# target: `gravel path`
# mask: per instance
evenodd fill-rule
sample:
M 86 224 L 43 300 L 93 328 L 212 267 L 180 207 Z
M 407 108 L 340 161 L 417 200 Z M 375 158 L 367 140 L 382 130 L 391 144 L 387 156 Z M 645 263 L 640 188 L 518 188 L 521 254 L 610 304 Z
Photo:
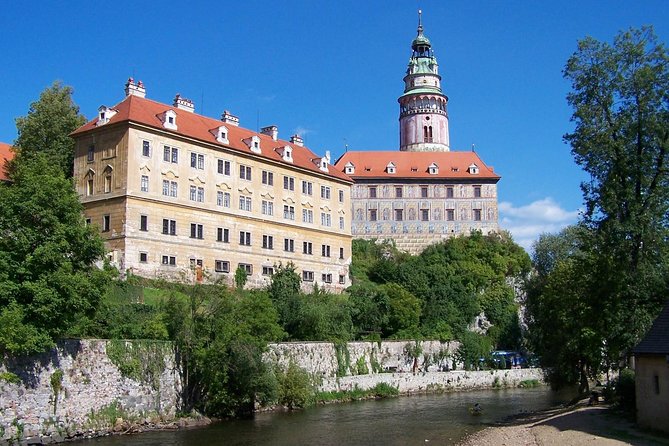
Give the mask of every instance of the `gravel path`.
M 669 436 L 662 437 L 639 430 L 634 424 L 614 413 L 605 405 L 590 407 L 580 403 L 574 408 L 553 410 L 535 414 L 510 422 L 507 426 L 489 427 L 470 436 L 462 442 L 460 446 L 548 446 L 579 445 L 598 446 L 637 445 L 641 446 L 652 445 L 669 445 Z

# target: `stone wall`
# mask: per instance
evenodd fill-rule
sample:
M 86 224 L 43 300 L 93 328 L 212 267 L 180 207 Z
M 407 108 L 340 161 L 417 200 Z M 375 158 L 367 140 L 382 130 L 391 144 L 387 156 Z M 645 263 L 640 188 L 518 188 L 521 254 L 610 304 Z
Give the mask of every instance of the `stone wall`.
M 118 419 L 169 419 L 180 409 L 181 379 L 170 343 L 144 341 L 136 342 L 93 340 L 61 341 L 52 351 L 42 355 L 0 365 L 0 445 L 13 443 L 19 440 L 23 443 L 46 443 L 90 435 L 113 428 Z M 18 376 L 20 382 L 16 383 L 8 373 Z M 112 355 L 123 372 L 111 359 Z
M 272 344 L 266 358 L 285 367 L 291 361 L 309 372 L 320 382 L 319 390 L 324 391 L 350 390 L 357 387 L 364 390 L 372 388 L 382 382 L 397 388 L 401 393 L 410 393 L 447 390 L 465 390 L 498 387 L 516 387 L 523 380 L 535 380 L 544 381 L 541 369 L 516 369 L 485 371 L 463 371 L 462 366 L 452 358 L 460 343 L 455 342 L 443 343 L 436 341 L 385 341 L 383 342 L 354 342 L 339 346 L 334 344 L 321 342 Z

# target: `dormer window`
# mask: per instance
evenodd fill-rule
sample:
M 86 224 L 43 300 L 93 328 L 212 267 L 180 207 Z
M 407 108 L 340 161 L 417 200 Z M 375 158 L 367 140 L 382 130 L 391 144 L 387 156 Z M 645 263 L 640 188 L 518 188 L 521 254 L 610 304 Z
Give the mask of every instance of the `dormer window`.
M 293 163 L 292 152 L 293 148 L 289 146 L 285 146 L 283 149 L 282 158 L 285 161 Z
M 224 126 L 219 126 L 215 131 L 216 140 L 220 143 L 227 144 L 229 143 L 228 136 L 228 129 Z
M 348 175 L 354 174 L 355 172 L 355 167 L 353 163 L 349 162 L 347 162 L 345 166 L 345 173 Z
M 386 172 L 389 174 L 395 174 L 396 172 L 396 167 L 395 165 L 391 160 L 386 167 Z
M 473 175 L 475 175 L 479 174 L 479 168 L 476 164 L 472 163 L 468 168 L 468 172 Z
M 319 158 L 313 160 L 319 167 L 320 170 L 327 173 L 329 172 L 328 166 L 330 162 L 330 151 L 328 150 L 323 157 Z
M 244 143 L 248 146 L 251 151 L 255 153 L 261 153 L 260 138 L 256 135 L 254 135 L 249 138 L 243 139 Z
M 439 170 L 438 165 L 435 163 L 431 163 L 428 167 L 428 172 L 429 174 L 434 175 L 438 174 Z
M 116 110 L 109 108 L 103 105 L 98 108 L 99 113 L 98 118 L 96 125 L 97 126 L 103 125 L 109 122 L 110 120 L 117 112 Z
M 168 110 L 164 113 L 163 122 L 163 127 L 167 129 L 173 130 L 177 130 L 176 118 L 176 114 L 177 113 L 172 110 Z

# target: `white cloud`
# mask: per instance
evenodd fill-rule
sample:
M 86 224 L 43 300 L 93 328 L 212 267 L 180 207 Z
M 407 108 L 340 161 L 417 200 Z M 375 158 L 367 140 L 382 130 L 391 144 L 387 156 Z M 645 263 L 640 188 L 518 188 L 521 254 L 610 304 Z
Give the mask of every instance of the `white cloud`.
M 554 233 L 571 224 L 575 223 L 579 214 L 579 210 L 569 211 L 564 209 L 550 197 L 532 202 L 527 205 L 516 207 L 510 202 L 499 202 L 500 226 L 513 234 L 514 241 L 530 252 L 532 243 L 543 233 Z
M 299 126 L 295 128 L 294 133 L 304 138 L 307 134 L 314 133 L 314 131 L 305 127 L 301 126 Z

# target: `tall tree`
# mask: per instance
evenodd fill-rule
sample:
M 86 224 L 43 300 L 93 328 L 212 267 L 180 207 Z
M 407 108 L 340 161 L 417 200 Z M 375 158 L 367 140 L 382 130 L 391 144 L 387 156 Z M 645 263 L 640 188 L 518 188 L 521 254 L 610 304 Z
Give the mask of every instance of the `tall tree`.
M 10 164 L 9 169 L 10 175 L 15 169 L 17 164 L 25 160 L 32 159 L 37 154 L 43 153 L 51 164 L 58 166 L 68 179 L 73 176 L 74 140 L 68 135 L 85 123 L 87 119 L 79 113 L 79 108 L 72 100 L 73 89 L 58 82 L 54 83 L 42 92 L 38 100 L 32 103 L 27 115 L 16 119 L 18 135 L 14 145 L 18 150 L 15 160 Z
M 102 258 L 104 252 L 103 243 L 94 229 L 86 225 L 82 216 L 82 207 L 69 179 L 43 155 L 36 155 L 32 160 L 18 164 L 13 176 L 13 184 L 0 186 L 0 320 L 11 320 L 15 330 L 8 330 L 6 324 L 0 331 L 0 350 L 12 353 L 32 353 L 48 347 L 54 339 L 66 335 L 79 318 L 92 314 L 109 279 L 109 273 L 97 268 L 94 263 Z M 25 333 L 21 338 L 13 338 L 12 333 Z

